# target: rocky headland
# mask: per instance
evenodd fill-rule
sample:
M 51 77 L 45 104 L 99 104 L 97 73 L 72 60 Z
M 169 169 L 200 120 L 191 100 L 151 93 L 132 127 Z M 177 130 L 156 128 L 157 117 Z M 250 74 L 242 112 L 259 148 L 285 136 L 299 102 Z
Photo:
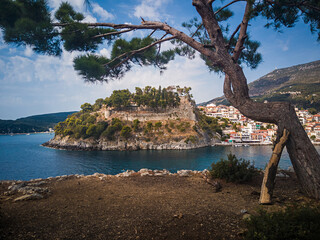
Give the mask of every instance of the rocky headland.
M 195 103 L 188 94 L 180 94 L 173 92 L 176 100 L 173 104 L 159 107 L 144 105 L 133 102 L 134 98 L 126 106 L 112 104 L 109 99 L 101 103 L 99 107 L 86 105 L 82 105 L 83 110 L 70 116 L 65 121 L 58 124 L 55 130 L 55 137 L 49 141 L 43 144 L 43 146 L 59 149 L 76 150 L 134 150 L 147 149 L 154 150 L 177 149 L 190 149 L 204 147 L 212 145 L 218 141 L 219 135 L 209 127 L 197 109 Z

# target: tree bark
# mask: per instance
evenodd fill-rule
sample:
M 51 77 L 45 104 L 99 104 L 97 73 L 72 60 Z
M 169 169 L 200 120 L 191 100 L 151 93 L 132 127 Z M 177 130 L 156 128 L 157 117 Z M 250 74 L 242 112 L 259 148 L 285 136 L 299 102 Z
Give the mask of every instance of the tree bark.
M 260 198 L 259 202 L 261 203 L 259 204 L 271 204 L 272 202 L 272 197 L 275 183 L 275 179 L 279 162 L 281 157 L 282 152 L 288 139 L 289 133 L 286 129 L 284 129 L 282 137 L 281 137 L 279 142 L 277 143 L 276 144 L 271 157 L 267 166 L 265 170 L 264 176 L 261 188 Z

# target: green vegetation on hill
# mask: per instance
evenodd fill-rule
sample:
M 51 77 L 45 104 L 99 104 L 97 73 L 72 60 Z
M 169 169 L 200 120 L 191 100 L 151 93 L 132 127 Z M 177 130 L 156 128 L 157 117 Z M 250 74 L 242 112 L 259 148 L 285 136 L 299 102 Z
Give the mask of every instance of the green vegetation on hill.
M 97 99 L 94 105 L 90 105 L 89 103 L 86 103 L 81 106 L 81 109 L 86 112 L 97 111 L 104 105 L 110 107 L 119 108 L 123 108 L 128 107 L 133 105 L 140 106 L 145 106 L 154 108 L 158 108 L 175 107 L 179 105 L 180 100 L 180 96 L 187 95 L 191 97 L 189 93 L 191 89 L 186 87 L 182 88 L 178 86 L 174 87 L 177 91 L 172 91 L 168 88 L 161 88 L 161 85 L 157 90 L 155 87 L 147 86 L 142 89 L 138 87 L 135 88 L 135 93 L 131 93 L 128 89 L 122 90 L 115 90 L 110 97 Z
M 49 128 L 53 128 L 58 122 L 63 121 L 70 115 L 76 112 L 59 112 L 61 113 L 56 113 L 39 115 L 29 116 L 31 117 L 20 118 L 16 120 L 0 120 L 0 134 L 19 133 L 41 132 L 50 130 L 49 129 Z
M 132 137 L 147 141 L 155 140 L 160 141 L 171 137 L 175 141 L 185 140 L 186 144 L 190 142 L 194 143 L 198 141 L 200 135 L 205 132 L 212 137 L 217 131 L 221 136 L 223 126 L 218 123 L 219 119 L 206 116 L 195 109 L 199 120 L 198 122 L 176 118 L 159 121 L 146 121 L 142 122 L 137 119 L 132 121 L 122 120 L 118 118 L 106 119 L 104 115 L 104 111 L 98 111 L 104 107 L 110 107 L 119 112 L 130 109 L 133 106 L 149 106 L 157 112 L 157 108 L 174 107 L 180 104 L 180 96 L 187 96 L 191 98 L 189 93 L 191 88 L 186 87 L 182 88 L 176 87 L 176 91 L 172 91 L 167 88 L 160 88 L 156 89 L 148 86 L 143 89 L 136 88 L 136 92 L 131 94 L 129 90 L 119 90 L 113 91 L 112 95 L 104 99 L 100 98 L 92 105 L 88 103 L 81 105 L 81 111 L 73 114 L 64 121 L 57 124 L 55 128 L 55 132 L 56 136 L 66 137 L 67 136 L 74 139 L 102 139 L 112 141 L 118 139 L 127 140 Z

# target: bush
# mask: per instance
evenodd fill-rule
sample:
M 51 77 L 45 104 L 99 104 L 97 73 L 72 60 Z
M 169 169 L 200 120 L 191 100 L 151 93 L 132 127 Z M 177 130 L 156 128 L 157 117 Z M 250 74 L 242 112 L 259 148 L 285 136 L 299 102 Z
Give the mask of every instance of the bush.
M 89 136 L 93 136 L 95 134 L 96 130 L 96 125 L 92 124 L 90 126 L 89 124 L 87 131 L 86 129 L 86 134 Z
M 272 212 L 268 213 L 262 210 L 259 211 L 258 215 L 254 215 L 249 218 L 245 223 L 247 230 L 244 235 L 244 239 L 249 240 L 287 240 L 285 239 L 296 240 L 319 239 L 320 233 L 320 207 L 300 206 L 291 206 L 282 211 L 276 212 Z
M 87 118 L 85 121 L 85 123 L 90 124 L 94 124 L 96 121 L 96 117 L 93 115 L 91 115 L 88 117 Z
M 116 118 L 113 118 L 111 124 L 116 130 L 117 131 L 121 131 L 121 130 L 123 127 L 123 123 L 120 119 Z
M 133 122 L 133 126 L 132 126 L 134 131 L 136 132 L 139 131 L 139 127 L 140 121 L 137 119 L 136 118 Z
M 108 127 L 108 123 L 103 121 L 99 122 L 98 123 L 96 126 L 96 138 L 99 138 L 103 131 Z
M 151 131 L 153 127 L 153 126 L 152 122 L 147 122 L 147 127 L 148 131 Z
M 250 181 L 252 178 L 257 172 L 253 165 L 250 164 L 250 161 L 247 161 L 243 159 L 237 159 L 236 156 L 231 153 L 227 155 L 228 159 L 227 160 L 223 159 L 215 163 L 212 163 L 210 173 L 212 177 L 217 178 L 224 179 L 228 182 L 236 182 L 240 183 L 248 181 Z
M 79 139 L 80 138 L 84 138 L 89 137 L 86 134 L 87 129 L 88 127 L 84 125 L 77 125 L 74 130 L 75 132 L 75 138 Z
M 63 132 L 64 137 L 65 136 L 69 135 L 69 136 L 73 134 L 73 131 L 70 129 L 65 129 Z
M 191 135 L 191 136 L 188 137 L 185 141 L 186 144 L 190 143 L 189 142 L 193 143 L 193 144 L 197 142 L 197 140 L 196 136 Z
M 155 128 L 158 129 L 162 127 L 162 123 L 159 121 L 155 123 Z
M 168 132 L 171 133 L 173 131 L 169 128 L 169 124 L 165 124 L 165 127 Z
M 123 127 L 120 133 L 120 135 L 126 139 L 128 139 L 131 135 L 132 130 L 131 127 L 130 127 L 126 125 L 126 126 Z
M 106 138 L 110 140 L 113 140 L 114 136 L 114 135 L 117 131 L 117 128 L 113 125 L 109 125 L 106 130 L 103 131 L 101 135 L 101 137 Z

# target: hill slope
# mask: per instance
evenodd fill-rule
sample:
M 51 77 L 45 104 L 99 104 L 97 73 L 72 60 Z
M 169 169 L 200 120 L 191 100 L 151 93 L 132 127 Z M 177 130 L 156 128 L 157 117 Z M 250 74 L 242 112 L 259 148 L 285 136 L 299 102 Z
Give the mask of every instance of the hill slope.
M 20 133 L 39 132 L 48 131 L 49 128 L 53 128 L 58 122 L 63 121 L 70 115 L 76 112 L 58 112 L 60 113 L 55 113 L 39 115 L 36 115 L 23 118 L 20 118 L 16 120 L 1 120 L 0 118 L 0 134 L 15 133 Z
M 275 70 L 250 83 L 249 85 L 249 95 L 258 101 L 289 101 L 299 107 L 308 108 L 312 107 L 320 111 L 320 61 L 313 62 Z M 218 97 L 200 105 L 205 105 L 210 103 L 221 104 L 227 104 L 225 97 Z

